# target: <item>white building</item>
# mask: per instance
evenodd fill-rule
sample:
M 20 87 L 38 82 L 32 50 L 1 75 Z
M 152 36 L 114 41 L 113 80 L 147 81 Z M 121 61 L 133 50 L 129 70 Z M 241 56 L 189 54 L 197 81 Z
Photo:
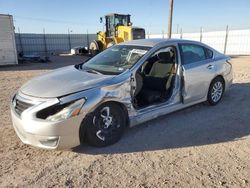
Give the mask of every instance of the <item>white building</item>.
M 15 37 L 13 21 L 13 17 L 10 15 L 6 15 L 0 14 L 0 65 L 14 64 L 18 64 L 17 54 L 16 49 Z

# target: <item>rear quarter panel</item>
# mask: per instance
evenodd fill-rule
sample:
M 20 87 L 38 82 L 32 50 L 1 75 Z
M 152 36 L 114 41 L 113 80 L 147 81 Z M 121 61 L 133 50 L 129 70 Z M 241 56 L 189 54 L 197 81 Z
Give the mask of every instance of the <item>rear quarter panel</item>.
M 224 78 L 225 84 L 225 90 L 226 92 L 231 85 L 232 85 L 233 79 L 233 68 L 231 63 L 231 58 L 228 56 L 222 54 L 219 56 L 215 57 L 216 72 L 216 76 L 222 76 Z

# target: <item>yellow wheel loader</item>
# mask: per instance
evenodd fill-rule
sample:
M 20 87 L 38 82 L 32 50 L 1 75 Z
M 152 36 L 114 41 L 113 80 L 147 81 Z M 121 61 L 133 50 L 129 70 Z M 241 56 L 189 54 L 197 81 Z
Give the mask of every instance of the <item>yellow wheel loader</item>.
M 102 51 L 107 48 L 111 47 L 112 45 L 120 43 L 126 41 L 140 39 L 144 39 L 145 37 L 145 29 L 137 27 L 132 27 L 132 23 L 130 21 L 130 15 L 112 13 L 105 16 L 105 27 L 106 31 L 99 31 L 97 34 L 97 40 L 95 40 L 90 43 L 89 50 L 92 55 L 94 55 Z M 103 20 L 101 16 L 100 21 L 102 24 Z

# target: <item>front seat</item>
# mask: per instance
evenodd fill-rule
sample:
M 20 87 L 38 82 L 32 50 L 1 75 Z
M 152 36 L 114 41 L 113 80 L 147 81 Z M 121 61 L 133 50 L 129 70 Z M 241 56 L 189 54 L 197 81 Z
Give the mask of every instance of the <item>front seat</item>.
M 172 67 L 173 62 L 172 59 L 170 52 L 162 52 L 157 55 L 159 60 L 154 63 L 148 75 L 149 76 L 163 78 L 167 76 L 170 72 Z
M 151 103 L 155 102 L 161 99 L 162 94 L 168 90 L 170 88 L 171 84 L 169 84 L 169 77 L 172 69 L 174 65 L 173 64 L 172 58 L 170 52 L 162 52 L 157 55 L 158 56 L 158 60 L 153 64 L 149 74 L 144 77 L 144 88 L 142 96 L 145 102 L 150 104 Z

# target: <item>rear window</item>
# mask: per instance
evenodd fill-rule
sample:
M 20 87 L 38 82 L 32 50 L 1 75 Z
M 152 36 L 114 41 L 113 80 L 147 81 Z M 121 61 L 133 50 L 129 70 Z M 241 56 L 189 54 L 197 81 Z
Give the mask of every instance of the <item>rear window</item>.
M 207 48 L 205 48 L 207 57 L 207 59 L 212 59 L 213 57 L 213 51 Z

